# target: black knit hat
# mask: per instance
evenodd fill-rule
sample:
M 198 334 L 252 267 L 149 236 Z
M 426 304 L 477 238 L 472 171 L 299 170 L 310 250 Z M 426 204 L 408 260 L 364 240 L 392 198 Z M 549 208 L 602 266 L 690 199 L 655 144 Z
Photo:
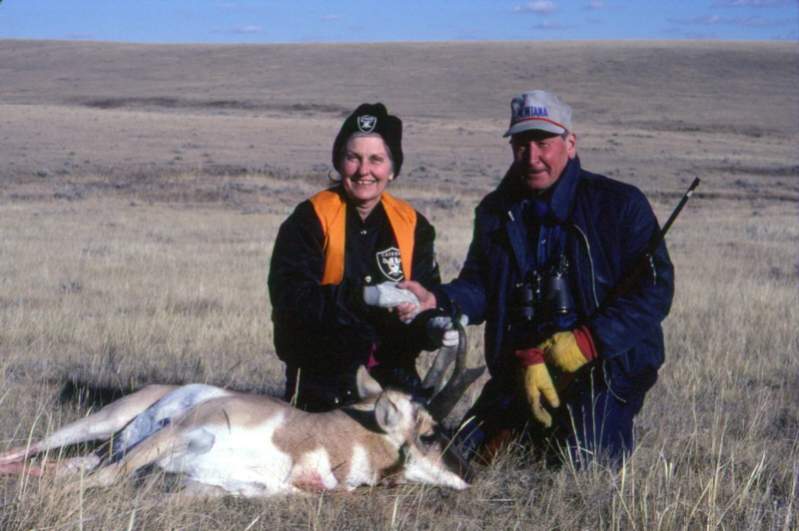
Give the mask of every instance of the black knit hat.
M 340 159 L 346 144 L 351 135 L 358 132 L 379 134 L 383 139 L 390 152 L 393 163 L 394 174 L 395 178 L 399 175 L 403 160 L 403 156 L 401 144 L 402 132 L 402 122 L 398 117 L 388 114 L 386 107 L 381 103 L 369 104 L 363 103 L 344 121 L 333 145 L 332 158 L 333 166 L 340 172 L 339 165 Z

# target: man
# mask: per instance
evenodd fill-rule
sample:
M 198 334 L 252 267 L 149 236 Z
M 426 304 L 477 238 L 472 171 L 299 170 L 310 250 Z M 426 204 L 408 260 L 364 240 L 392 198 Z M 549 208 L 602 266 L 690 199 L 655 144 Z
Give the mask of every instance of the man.
M 617 461 L 633 448 L 633 421 L 665 358 L 661 322 L 668 314 L 673 294 L 673 269 L 664 243 L 649 249 L 660 229 L 648 201 L 637 188 L 581 169 L 570 107 L 553 94 L 537 89 L 514 98 L 511 103 L 510 143 L 514 161 L 498 188 L 486 196 L 477 207 L 473 240 L 459 278 L 430 292 L 412 281 L 399 284 L 419 297 L 422 309 L 461 310 L 473 324 L 485 323 L 485 357 L 492 377 L 469 412 L 463 430 L 466 450 L 486 451 L 509 434 L 525 437 L 538 448 L 565 445 L 578 461 L 600 452 Z M 415 310 L 408 304 L 398 310 L 405 319 Z

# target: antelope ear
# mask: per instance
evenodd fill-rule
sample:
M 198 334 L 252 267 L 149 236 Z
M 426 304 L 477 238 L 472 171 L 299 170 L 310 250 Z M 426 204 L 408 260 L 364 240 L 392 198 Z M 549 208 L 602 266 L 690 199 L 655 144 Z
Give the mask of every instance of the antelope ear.
M 391 393 L 387 392 L 382 394 L 378 399 L 375 406 L 375 416 L 378 426 L 387 433 L 393 432 L 401 425 L 402 419 L 402 414 L 400 408 L 394 402 L 391 397 Z
M 356 383 L 358 394 L 361 399 L 378 396 L 383 390 L 382 386 L 371 376 L 366 368 L 362 364 L 358 369 L 356 375 Z

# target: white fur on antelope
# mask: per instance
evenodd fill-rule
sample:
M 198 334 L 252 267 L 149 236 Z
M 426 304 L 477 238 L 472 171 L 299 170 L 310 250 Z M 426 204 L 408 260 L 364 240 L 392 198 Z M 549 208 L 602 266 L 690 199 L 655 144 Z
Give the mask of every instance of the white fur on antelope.
M 0 473 L 26 471 L 39 475 L 43 466 L 28 468 L 20 466 L 27 458 L 50 449 L 91 440 L 109 439 L 110 445 L 102 459 L 94 454 L 43 465 L 45 472 L 51 465 L 59 475 L 82 470 L 90 472 L 84 483 L 89 486 L 109 485 L 147 465 L 156 465 L 166 471 L 181 474 L 188 484 L 244 496 L 259 496 L 312 490 L 353 489 L 360 485 L 374 485 L 382 481 L 413 482 L 463 489 L 468 485 L 444 460 L 444 443 L 437 431 L 437 425 L 426 409 L 407 394 L 393 390 L 383 390 L 362 367 L 358 373 L 358 386 L 362 400 L 354 406 L 323 413 L 306 413 L 274 398 L 233 392 L 207 385 L 150 386 L 110 404 L 98 412 L 66 426 L 28 447 L 10 451 L 0 456 Z

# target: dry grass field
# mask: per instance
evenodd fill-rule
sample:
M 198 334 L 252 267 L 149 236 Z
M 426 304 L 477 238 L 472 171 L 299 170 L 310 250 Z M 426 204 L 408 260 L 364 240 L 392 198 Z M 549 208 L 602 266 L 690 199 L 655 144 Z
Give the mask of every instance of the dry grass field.
M 678 276 L 673 310 L 666 322 L 667 362 L 637 421 L 638 449 L 622 469 L 551 470 L 512 448 L 461 493 L 415 486 L 371 489 L 294 498 L 193 500 L 170 495 L 170 479 L 159 475 L 109 489 L 74 492 L 48 480 L 0 477 L 0 529 L 798 529 L 799 525 L 799 100 L 799 46 L 795 43 L 507 43 L 239 46 L 164 46 L 0 40 L 0 452 L 88 413 L 102 401 L 77 383 L 122 393 L 152 382 L 201 382 L 272 394 L 282 392 L 282 366 L 274 355 L 265 280 L 276 228 L 297 203 L 325 185 L 332 140 L 345 113 L 363 101 L 383 101 L 406 123 L 406 161 L 394 191 L 423 211 L 438 229 L 437 251 L 445 279 L 455 276 L 470 240 L 472 208 L 500 180 L 511 155 L 502 138 L 510 96 L 528 88 L 552 88 L 574 106 L 579 150 L 585 167 L 641 186 L 664 221 L 694 175 L 704 182 L 667 238 Z M 480 329 L 472 327 L 472 348 L 480 349 Z

